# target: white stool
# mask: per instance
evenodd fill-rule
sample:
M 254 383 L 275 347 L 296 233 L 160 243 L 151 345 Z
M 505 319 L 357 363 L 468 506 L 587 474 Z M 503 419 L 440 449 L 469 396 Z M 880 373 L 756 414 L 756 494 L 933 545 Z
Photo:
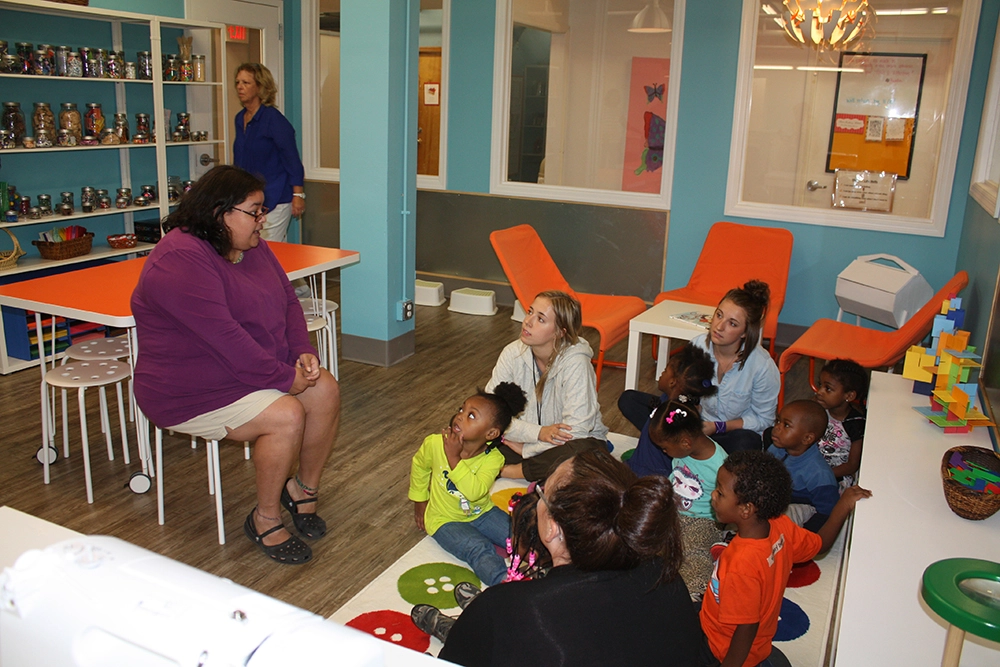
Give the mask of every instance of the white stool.
M 215 495 L 219 544 L 225 544 L 225 531 L 218 441 L 206 439 L 206 447 L 209 494 Z M 158 523 L 163 526 L 165 522 L 163 480 L 162 429 L 154 425 L 155 437 L 155 472 L 157 492 Z M 196 436 L 191 436 L 192 447 L 196 446 Z
M 73 360 L 85 361 L 116 360 L 128 359 L 129 355 L 127 336 L 93 339 L 72 345 L 64 351 L 62 366 Z M 67 401 L 67 389 L 62 389 L 62 400 L 63 452 L 64 457 L 69 457 Z M 102 433 L 108 433 L 109 419 L 105 387 L 100 387 L 101 424 Z M 123 428 L 122 437 L 125 462 L 129 464 L 127 433 Z M 129 404 L 130 421 L 134 421 L 134 408 L 130 399 Z M 121 381 L 116 385 L 120 402 L 123 396 Z M 50 413 L 53 419 L 51 432 L 54 442 L 54 409 Z M 54 400 L 50 403 L 54 406 Z
M 46 373 L 45 380 L 48 386 L 66 389 L 74 388 L 78 390 L 78 395 L 85 474 L 88 503 L 93 503 L 93 494 L 90 462 L 88 432 L 86 415 L 85 392 L 87 388 L 100 387 L 102 391 L 109 384 L 118 384 L 118 411 L 123 438 L 123 449 L 126 463 L 129 462 L 127 445 L 124 444 L 124 436 L 126 428 L 123 399 L 120 382 L 131 375 L 131 368 L 128 363 L 115 360 L 104 360 L 100 361 L 78 361 L 54 368 Z M 111 440 L 110 427 L 106 431 L 109 459 L 113 460 L 113 449 Z M 66 420 L 64 411 L 64 429 Z
M 336 312 L 339 307 L 337 303 L 333 301 L 310 297 L 298 299 L 306 319 L 307 329 L 310 333 L 316 332 L 320 358 L 320 364 L 326 368 L 339 380 L 338 355 L 336 333 Z

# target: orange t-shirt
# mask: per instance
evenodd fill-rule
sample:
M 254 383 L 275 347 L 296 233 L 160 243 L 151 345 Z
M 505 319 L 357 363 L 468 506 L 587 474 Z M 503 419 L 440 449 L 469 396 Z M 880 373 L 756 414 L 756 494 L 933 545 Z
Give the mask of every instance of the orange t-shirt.
M 744 663 L 746 667 L 754 667 L 769 656 L 771 649 L 771 641 L 776 631 L 783 594 L 793 565 L 813 558 L 820 550 L 822 543 L 820 536 L 796 525 L 785 515 L 770 520 L 770 532 L 767 538 L 755 539 L 735 537 L 717 562 L 703 600 L 700 616 L 702 626 L 713 654 L 721 661 L 725 658 L 737 625 L 759 623 L 759 627 L 750 652 Z

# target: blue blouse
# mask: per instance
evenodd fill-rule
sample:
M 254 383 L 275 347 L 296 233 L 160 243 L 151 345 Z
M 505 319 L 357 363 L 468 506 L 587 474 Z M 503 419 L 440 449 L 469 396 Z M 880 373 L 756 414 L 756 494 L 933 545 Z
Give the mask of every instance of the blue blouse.
M 719 382 L 718 377 L 718 363 L 712 352 L 708 334 L 702 334 L 690 342 L 708 352 L 716 370 L 711 380 L 718 388 L 716 395 L 701 398 L 700 409 L 704 421 L 725 421 L 742 418 L 744 428 L 760 434 L 774 424 L 780 383 L 780 373 L 771 356 L 759 345 L 752 351 L 741 370 L 737 361 Z
M 292 186 L 302 186 L 304 182 L 304 169 L 297 150 L 294 128 L 277 108 L 261 105 L 244 129 L 245 108 L 236 115 L 233 151 L 234 164 L 266 180 L 264 206 L 273 209 L 278 205 L 292 202 Z

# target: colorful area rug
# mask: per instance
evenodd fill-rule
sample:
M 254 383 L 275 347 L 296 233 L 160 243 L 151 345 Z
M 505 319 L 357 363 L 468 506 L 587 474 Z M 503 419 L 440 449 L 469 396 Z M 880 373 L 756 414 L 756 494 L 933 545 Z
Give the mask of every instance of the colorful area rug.
M 334 621 L 365 631 L 381 639 L 421 652 L 438 653 L 442 643 L 417 629 L 409 619 L 409 610 L 416 604 L 425 603 L 437 606 L 450 615 L 460 614 L 453 595 L 454 586 L 462 580 L 481 585 L 478 579 L 466 565 L 446 552 L 430 537 L 426 537 L 330 617 Z M 826 660 L 827 640 L 831 627 L 844 547 L 843 532 L 831 550 L 821 558 L 796 567 L 792 574 L 782 607 L 775 644 L 796 667 L 822 667 Z M 526 490 L 523 480 L 500 480 L 493 486 L 494 503 L 505 510 L 512 493 Z M 635 446 L 636 438 L 610 433 L 609 438 L 615 446 L 614 455 L 626 455 Z

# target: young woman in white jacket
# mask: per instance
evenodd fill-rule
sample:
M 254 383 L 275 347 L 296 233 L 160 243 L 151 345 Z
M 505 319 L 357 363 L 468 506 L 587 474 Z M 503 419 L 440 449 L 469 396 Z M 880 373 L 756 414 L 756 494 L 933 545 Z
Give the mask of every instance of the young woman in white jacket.
M 512 421 L 499 448 L 507 460 L 500 476 L 535 481 L 546 477 L 559 463 L 586 449 L 606 447 L 608 429 L 602 422 L 596 387 L 596 377 L 591 361 L 593 354 L 589 343 L 578 335 L 582 326 L 580 304 L 575 298 L 558 291 L 545 291 L 536 297 L 526 315 L 519 339 L 506 346 L 499 357 L 485 391 L 492 391 L 500 382 L 514 382 L 528 395 L 528 403 L 523 413 Z

